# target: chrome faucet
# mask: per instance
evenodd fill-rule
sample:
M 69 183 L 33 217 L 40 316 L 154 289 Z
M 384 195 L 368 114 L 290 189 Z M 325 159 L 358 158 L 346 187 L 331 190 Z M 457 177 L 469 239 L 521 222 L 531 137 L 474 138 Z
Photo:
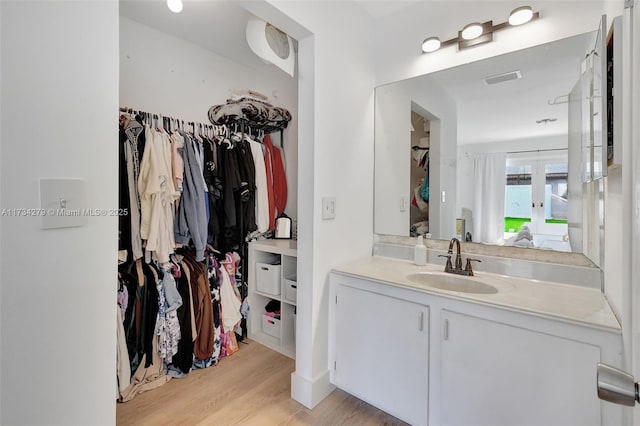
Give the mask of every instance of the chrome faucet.
M 466 265 L 464 269 L 462 267 L 462 261 L 460 245 L 460 241 L 455 237 L 450 240 L 447 255 L 439 255 L 439 257 L 444 257 L 448 259 L 445 266 L 445 272 L 468 276 L 474 276 L 473 271 L 471 265 L 472 261 L 482 262 L 478 259 L 466 258 Z M 453 255 L 453 247 L 455 243 L 456 251 L 455 266 L 452 265 L 451 258 Z

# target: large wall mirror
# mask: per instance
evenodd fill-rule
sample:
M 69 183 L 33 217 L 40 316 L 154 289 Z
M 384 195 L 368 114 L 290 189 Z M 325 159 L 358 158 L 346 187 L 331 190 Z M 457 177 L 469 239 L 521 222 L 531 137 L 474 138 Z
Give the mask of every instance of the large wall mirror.
M 593 104 L 600 97 L 589 62 L 599 38 L 599 30 L 542 45 L 377 87 L 375 105 L 375 181 L 374 232 L 381 235 L 410 236 L 429 234 L 433 238 L 447 240 L 455 236 L 464 241 L 528 248 L 584 253 L 597 265 L 601 264 L 599 234 L 602 222 L 602 182 L 584 178 L 585 160 L 593 157 Z

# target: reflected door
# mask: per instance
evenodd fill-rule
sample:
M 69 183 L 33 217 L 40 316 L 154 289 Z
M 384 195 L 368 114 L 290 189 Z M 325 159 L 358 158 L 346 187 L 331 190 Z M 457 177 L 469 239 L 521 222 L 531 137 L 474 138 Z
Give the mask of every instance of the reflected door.
M 568 210 L 567 195 L 567 162 L 565 153 L 565 158 L 536 160 L 526 159 L 508 159 L 505 195 L 505 240 L 519 231 L 523 225 L 527 225 L 533 234 L 540 234 L 563 238 L 567 233 L 567 214 Z

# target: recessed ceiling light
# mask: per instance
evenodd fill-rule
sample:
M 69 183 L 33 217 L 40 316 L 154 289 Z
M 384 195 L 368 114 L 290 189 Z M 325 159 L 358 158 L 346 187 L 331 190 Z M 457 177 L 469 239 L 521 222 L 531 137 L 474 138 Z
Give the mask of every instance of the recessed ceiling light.
M 530 21 L 533 16 L 533 12 L 531 7 L 527 6 L 523 6 L 517 8 L 512 11 L 508 20 L 510 25 L 515 26 L 524 24 Z
M 423 41 L 422 47 L 422 51 L 426 53 L 434 52 L 434 51 L 438 50 L 441 46 L 441 42 L 438 37 L 429 37 Z
M 476 38 L 483 34 L 483 28 L 481 24 L 479 23 L 472 23 L 467 25 L 463 28 L 463 29 L 461 33 L 463 39 L 467 40 L 471 40 Z
M 176 13 L 180 13 L 183 9 L 183 4 L 182 0 L 167 0 L 167 6 L 172 12 Z

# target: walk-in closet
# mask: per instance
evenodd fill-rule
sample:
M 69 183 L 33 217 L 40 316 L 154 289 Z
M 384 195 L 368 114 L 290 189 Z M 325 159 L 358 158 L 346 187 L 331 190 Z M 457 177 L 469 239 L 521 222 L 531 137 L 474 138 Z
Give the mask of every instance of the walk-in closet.
M 119 217 L 118 252 L 117 393 L 118 407 L 147 392 L 155 392 L 162 400 L 163 385 L 198 373 L 204 369 L 215 369 L 250 346 L 260 344 L 295 359 L 297 199 L 298 79 L 295 63 L 296 41 L 243 8 L 239 3 L 230 1 L 185 2 L 181 11 L 168 8 L 182 2 L 120 1 L 119 160 L 119 207 L 124 214 Z M 232 366 L 240 370 L 251 356 L 245 355 Z M 206 374 L 202 380 L 216 380 L 216 374 Z

